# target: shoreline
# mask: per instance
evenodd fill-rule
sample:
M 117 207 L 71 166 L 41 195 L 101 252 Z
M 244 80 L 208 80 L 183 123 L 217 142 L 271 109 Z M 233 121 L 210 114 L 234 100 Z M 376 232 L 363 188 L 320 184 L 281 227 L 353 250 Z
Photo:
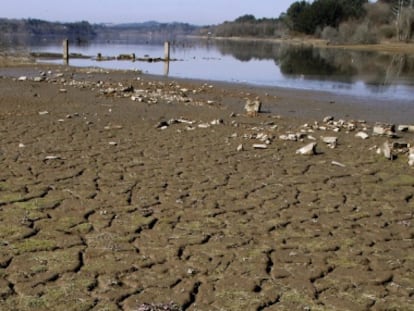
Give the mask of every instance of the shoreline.
M 362 119 L 372 122 L 401 123 L 406 124 L 412 122 L 412 112 L 414 108 L 409 101 L 391 102 L 387 100 L 378 101 L 374 98 L 340 94 L 326 91 L 309 90 L 271 86 L 265 86 L 250 84 L 197 79 L 181 78 L 159 75 L 154 75 L 125 70 L 116 70 L 82 67 L 68 67 L 64 65 L 32 63 L 23 64 L 13 63 L 11 67 L 0 67 L 0 75 L 12 77 L 27 76 L 35 77 L 40 71 L 44 72 L 54 68 L 64 71 L 84 72 L 98 70 L 122 77 L 135 77 L 140 76 L 157 81 L 181 81 L 192 84 L 199 85 L 207 83 L 216 85 L 225 90 L 223 93 L 229 93 L 227 103 L 234 109 L 240 109 L 242 103 L 236 103 L 233 97 L 237 97 L 239 101 L 243 102 L 247 95 L 232 95 L 243 93 L 252 93 L 261 98 L 264 104 L 264 109 L 273 114 L 280 114 L 301 119 L 314 118 L 320 119 L 327 115 L 332 115 L 338 118 L 358 120 Z
M 367 51 L 380 52 L 393 53 L 414 54 L 414 43 L 409 41 L 409 43 L 385 41 L 375 44 L 330 44 L 328 40 L 304 37 L 284 38 L 264 38 L 242 37 L 218 37 L 196 36 L 192 36 L 196 38 L 202 38 L 206 40 L 219 40 L 226 41 L 224 40 L 235 41 L 266 42 L 282 44 L 313 46 L 318 48 L 337 49 L 352 50 Z

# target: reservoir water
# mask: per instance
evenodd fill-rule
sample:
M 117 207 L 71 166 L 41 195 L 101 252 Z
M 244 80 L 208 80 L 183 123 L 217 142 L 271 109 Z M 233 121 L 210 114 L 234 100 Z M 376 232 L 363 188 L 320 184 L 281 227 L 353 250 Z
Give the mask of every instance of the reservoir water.
M 197 41 L 172 42 L 171 55 L 176 60 L 169 63 L 169 76 L 194 79 L 211 80 L 269 86 L 323 91 L 372 99 L 380 101 L 401 102 L 414 105 L 414 55 L 345 50 L 281 44 L 257 41 L 253 42 L 207 40 Z M 163 43 L 140 42 L 136 43 L 120 42 L 98 42 L 78 45 L 71 44 L 70 52 L 83 54 L 92 57 L 88 59 L 71 59 L 70 66 L 89 66 L 113 69 L 136 70 L 158 75 L 164 75 L 164 62 L 120 61 L 115 60 L 98 62 L 94 59 L 98 53 L 111 57 L 123 54 L 135 54 L 137 58 L 148 56 L 156 58 L 163 57 L 164 50 Z M 30 52 L 49 52 L 62 53 L 62 44 L 44 44 L 29 47 Z M 62 60 L 44 60 L 48 62 L 62 63 Z

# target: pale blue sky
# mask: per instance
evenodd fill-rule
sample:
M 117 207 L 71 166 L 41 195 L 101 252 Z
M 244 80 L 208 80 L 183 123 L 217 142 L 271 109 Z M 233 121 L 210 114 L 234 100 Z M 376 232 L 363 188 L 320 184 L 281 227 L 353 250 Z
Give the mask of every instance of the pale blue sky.
M 171 22 L 175 21 L 184 22 L 200 25 L 217 24 L 226 20 L 230 21 L 244 14 L 254 14 L 257 18 L 266 17 L 277 17 L 289 7 L 296 0 L 134 0 L 29 0 L 2 0 L 0 11 L 0 17 L 11 18 L 35 18 L 53 21 L 71 22 L 84 20 L 94 23 L 109 23 L 142 22 L 152 20 L 163 22 Z

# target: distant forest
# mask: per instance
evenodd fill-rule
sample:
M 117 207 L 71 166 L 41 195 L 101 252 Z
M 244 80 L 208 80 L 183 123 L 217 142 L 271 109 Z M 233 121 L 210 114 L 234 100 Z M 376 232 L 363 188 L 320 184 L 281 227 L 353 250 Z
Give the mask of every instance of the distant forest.
M 66 39 L 80 44 L 92 41 L 120 41 L 127 40 L 131 42 L 135 40 L 140 41 L 145 40 L 149 41 L 169 39 L 173 39 L 179 35 L 185 35 L 194 34 L 199 28 L 199 27 L 183 23 L 165 23 L 151 22 L 113 25 L 95 24 L 91 24 L 85 21 L 73 23 L 67 23 L 51 22 L 35 19 L 20 19 L 22 20 L 0 18 L 0 45 L 7 46 L 16 46 L 28 44 L 41 44 Z
M 46 42 L 66 38 L 81 43 L 91 41 L 124 41 L 135 42 L 165 40 L 175 40 L 176 36 L 195 35 L 214 37 L 228 37 L 279 38 L 285 39 L 304 36 L 323 39 L 330 44 L 370 44 L 388 40 L 411 42 L 414 28 L 414 0 L 379 0 L 372 2 L 365 0 L 323 0 L 305 1 L 301 0 L 293 3 L 286 12 L 275 18 L 263 18 L 257 19 L 254 15 L 247 14 L 239 17 L 233 21 L 227 21 L 218 25 L 200 27 L 184 23 L 166 23 L 150 22 L 115 25 L 99 24 L 94 25 L 85 21 L 74 23 L 67 23 L 49 22 L 36 19 L 13 20 L 9 19 L 0 19 L 0 45 L 6 45 L 13 46 L 21 44 L 30 44 Z
M 215 26 L 205 27 L 200 31 L 204 35 L 223 37 L 239 37 L 288 38 L 305 35 L 324 39 L 331 43 L 346 44 L 365 44 L 376 43 L 382 40 L 395 40 L 407 42 L 411 40 L 414 27 L 414 0 L 379 0 L 374 3 L 364 0 L 316 0 L 312 2 L 306 1 L 297 1 L 292 4 L 285 13 L 276 18 L 271 19 L 267 18 L 257 19 L 252 15 L 248 14 L 240 17 L 230 22 L 226 22 Z

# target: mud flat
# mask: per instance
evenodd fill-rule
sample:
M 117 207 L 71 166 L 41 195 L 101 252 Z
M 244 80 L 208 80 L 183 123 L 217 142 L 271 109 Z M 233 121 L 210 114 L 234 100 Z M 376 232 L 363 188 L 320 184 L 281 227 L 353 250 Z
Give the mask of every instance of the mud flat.
M 152 77 L 128 73 L 58 67 L 31 67 L 3 69 L 0 90 L 0 310 L 353 310 L 413 310 L 414 300 L 414 173 L 408 162 L 409 144 L 414 142 L 414 134 L 395 130 L 358 117 L 362 112 L 352 101 L 343 109 L 328 95 Z M 260 98 L 265 111 L 272 106 L 272 113 L 261 113 L 256 117 L 245 117 L 243 108 L 246 98 Z M 303 155 L 297 152 L 309 144 L 313 145 L 311 155 Z M 394 160 L 388 160 L 383 153 L 385 142 Z

